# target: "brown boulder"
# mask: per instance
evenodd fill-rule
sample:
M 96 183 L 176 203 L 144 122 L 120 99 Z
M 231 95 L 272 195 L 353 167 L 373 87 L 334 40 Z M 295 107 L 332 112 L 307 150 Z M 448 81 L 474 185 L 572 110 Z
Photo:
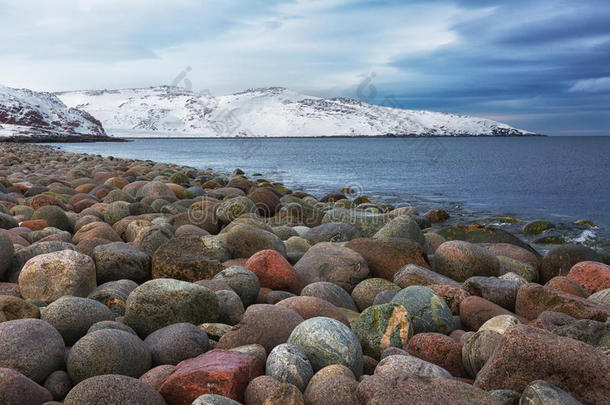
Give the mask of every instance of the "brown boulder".
M 410 354 L 428 362 L 438 365 L 448 371 L 455 377 L 467 377 L 462 362 L 462 345 L 449 336 L 437 333 L 420 333 L 413 336 L 408 343 L 407 350 Z
M 221 337 L 216 347 L 220 349 L 227 349 L 254 343 L 260 344 L 269 352 L 276 346 L 287 341 L 294 328 L 304 320 L 296 311 L 289 308 L 274 305 L 264 304 L 256 304 L 248 307 L 240 323 L 235 326 Z
M 321 316 L 331 318 L 339 321 L 350 327 L 350 324 L 346 316 L 335 306 L 329 302 L 320 298 L 308 296 L 298 296 L 281 300 L 275 305 L 289 308 L 295 311 L 305 319 Z
M 601 321 L 605 321 L 610 315 L 610 310 L 589 300 L 548 287 L 533 283 L 529 283 L 521 286 L 517 295 L 516 306 L 516 313 L 521 316 L 530 320 L 537 318 L 543 311 L 552 311 L 564 313 L 578 319 L 591 319 Z
M 510 315 L 515 316 L 515 314 L 479 296 L 469 296 L 462 301 L 460 305 L 460 319 L 465 328 L 468 330 L 476 331 L 488 320 L 499 315 Z
M 508 389 L 521 392 L 534 380 L 544 380 L 558 386 L 585 404 L 597 404 L 606 403 L 610 395 L 610 358 L 594 347 L 573 339 L 560 337 L 548 331 L 525 325 L 517 325 L 506 330 L 500 344 L 477 376 L 475 386 L 485 390 Z
M 480 389 L 456 379 L 442 378 L 429 378 L 419 377 L 405 372 L 395 371 L 391 371 L 381 374 L 376 374 L 366 378 L 359 384 L 357 391 L 360 405 L 401 405 L 405 404 L 416 405 L 428 405 L 432 404 L 439 405 L 451 404 L 488 405 L 500 405 L 500 402 L 488 393 Z
M 409 263 L 425 267 L 429 267 L 426 254 L 423 248 L 417 243 L 409 239 L 391 238 L 358 238 L 348 242 L 345 247 L 353 250 L 359 253 L 365 260 L 373 276 L 392 281 L 396 272 Z

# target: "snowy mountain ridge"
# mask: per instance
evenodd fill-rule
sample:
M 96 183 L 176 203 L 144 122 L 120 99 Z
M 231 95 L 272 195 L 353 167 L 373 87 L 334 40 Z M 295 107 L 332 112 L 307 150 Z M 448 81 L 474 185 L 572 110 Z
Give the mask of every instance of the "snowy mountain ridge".
M 0 85 L 0 139 L 25 139 L 50 140 L 77 139 L 82 140 L 103 138 L 107 137 L 101 123 L 85 111 L 67 107 L 53 93 L 39 92 L 26 89 L 16 89 Z
M 304 95 L 285 88 L 275 87 L 251 89 L 225 96 L 213 96 L 206 92 L 197 92 L 178 87 L 161 86 L 157 87 L 113 90 L 90 90 L 55 93 L 68 106 L 84 110 L 101 121 L 105 129 L 111 136 L 126 137 L 313 137 L 346 136 L 509 136 L 535 135 L 528 131 L 517 129 L 503 123 L 487 119 L 461 115 L 424 111 L 406 110 L 364 103 L 358 100 L 346 98 L 323 98 Z

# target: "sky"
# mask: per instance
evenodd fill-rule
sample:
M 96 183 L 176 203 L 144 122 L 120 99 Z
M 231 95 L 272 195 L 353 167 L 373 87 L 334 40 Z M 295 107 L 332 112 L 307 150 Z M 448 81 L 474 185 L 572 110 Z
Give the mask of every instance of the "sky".
M 304 0 L 223 0 L 90 0 L 84 1 L 0 0 L 0 84 L 46 91 L 140 87 L 179 84 L 221 95 L 256 87 L 283 86 L 312 96 L 357 98 L 372 103 L 411 109 L 422 109 L 486 117 L 511 124 L 516 127 L 551 135 L 610 135 L 610 0 L 418 0 L 414 1 Z

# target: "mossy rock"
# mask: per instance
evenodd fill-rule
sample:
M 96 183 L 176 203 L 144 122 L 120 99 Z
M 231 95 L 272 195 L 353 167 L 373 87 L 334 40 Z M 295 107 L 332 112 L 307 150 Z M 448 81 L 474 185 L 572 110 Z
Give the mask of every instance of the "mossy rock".
M 379 359 L 383 350 L 389 347 L 395 347 L 406 349 L 409 340 L 414 334 L 411 314 L 401 305 L 394 303 L 387 303 L 389 304 L 375 305 L 364 310 L 356 320 L 351 323 L 352 328 L 359 340 L 362 346 L 364 354 Z
M 509 243 L 521 247 L 530 251 L 540 258 L 540 254 L 534 249 L 516 236 L 508 232 L 494 227 L 477 224 L 467 225 L 458 224 L 442 228 L 435 232 L 447 239 L 448 240 L 461 240 L 473 243 Z
M 543 220 L 537 220 L 526 223 L 523 228 L 522 231 L 524 235 L 537 235 L 548 229 L 554 228 L 556 226 L 549 221 Z

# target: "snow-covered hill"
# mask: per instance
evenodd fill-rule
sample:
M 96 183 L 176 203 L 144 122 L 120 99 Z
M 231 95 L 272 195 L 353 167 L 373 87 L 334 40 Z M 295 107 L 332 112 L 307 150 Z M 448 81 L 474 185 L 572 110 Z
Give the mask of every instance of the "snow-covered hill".
M 194 92 L 174 87 L 162 86 L 149 88 L 91 91 L 81 91 L 57 93 L 58 97 L 68 106 L 85 110 L 100 120 L 111 136 L 130 137 L 227 137 L 235 136 L 250 137 L 295 137 L 400 135 L 475 136 L 532 135 L 531 132 L 517 129 L 502 123 L 486 119 L 460 115 L 392 108 L 364 103 L 357 100 L 345 98 L 334 98 L 328 99 L 303 95 L 287 89 L 277 87 L 254 89 L 225 96 L 213 96 L 204 92 Z
M 17 89 L 0 86 L 0 139 L 33 140 L 93 140 L 107 137 L 101 123 L 85 111 L 66 107 L 53 93 L 37 92 L 26 89 Z

